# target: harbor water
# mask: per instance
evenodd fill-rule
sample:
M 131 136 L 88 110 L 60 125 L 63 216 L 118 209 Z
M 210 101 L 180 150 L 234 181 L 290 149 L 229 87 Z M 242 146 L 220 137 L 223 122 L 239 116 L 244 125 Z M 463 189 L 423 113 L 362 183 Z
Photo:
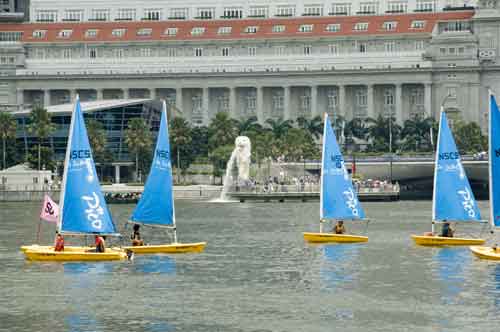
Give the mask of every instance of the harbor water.
M 27 203 L 1 203 L 0 208 L 0 295 L 0 331 L 233 331 L 237 332 L 296 331 L 495 331 L 500 323 L 500 264 L 478 260 L 466 248 L 428 248 L 415 246 L 409 235 L 430 231 L 431 201 L 407 201 L 363 204 L 367 215 L 372 219 L 367 229 L 370 239 L 367 244 L 343 245 L 308 245 L 303 241 L 302 232 L 318 230 L 318 202 L 252 203 L 235 203 L 219 204 L 203 202 L 177 201 L 176 208 L 179 242 L 208 241 L 205 253 L 173 256 L 136 256 L 133 261 L 98 263 L 28 263 L 19 251 L 19 246 L 33 243 L 36 236 L 39 205 Z M 133 205 L 110 205 L 111 210 L 120 231 L 127 237 L 132 230 L 125 222 L 133 209 Z M 166 238 L 165 232 L 143 227 L 142 234 L 146 241 L 158 243 Z M 489 235 L 482 225 L 458 226 L 457 233 Z M 51 243 L 54 233 L 54 225 L 42 224 L 42 242 Z M 488 202 L 479 202 L 484 220 L 488 215 Z M 365 232 L 364 227 L 348 224 L 346 228 Z M 66 243 L 75 241 L 67 237 Z

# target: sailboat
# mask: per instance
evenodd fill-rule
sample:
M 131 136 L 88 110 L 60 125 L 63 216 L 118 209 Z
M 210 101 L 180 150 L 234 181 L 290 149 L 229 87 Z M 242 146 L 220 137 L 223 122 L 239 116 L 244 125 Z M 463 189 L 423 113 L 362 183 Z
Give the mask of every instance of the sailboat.
M 76 235 L 118 235 L 102 193 L 91 151 L 80 103 L 77 96 L 69 130 L 68 141 L 65 159 L 60 204 L 60 211 L 57 228 L 61 234 Z M 41 261 L 87 261 L 118 260 L 126 258 L 126 254 L 123 250 L 107 248 L 104 253 L 90 252 L 91 247 L 65 246 L 64 251 L 54 251 L 54 246 L 42 246 L 34 245 L 21 247 L 28 260 Z
M 436 236 L 435 227 L 435 223 L 454 222 L 482 222 L 479 210 L 464 169 L 461 162 L 460 156 L 448 124 L 446 113 L 441 108 L 440 123 L 435 160 L 433 194 L 432 217 L 432 234 L 418 235 L 411 235 L 416 244 L 427 246 L 460 245 L 474 245 L 483 244 L 486 240 L 478 238 L 471 238 L 449 237 Z
M 202 252 L 206 246 L 206 242 L 191 243 L 178 243 L 176 229 L 175 211 L 173 195 L 172 174 L 171 159 L 168 131 L 168 125 L 165 100 L 163 102 L 160 125 L 156 146 L 150 172 L 145 185 L 141 198 L 131 216 L 129 222 L 146 225 L 165 228 L 173 231 L 173 243 L 167 244 L 135 246 L 128 246 L 123 248 L 138 254 L 177 253 L 189 253 Z
M 490 92 L 489 100 L 490 104 L 489 117 L 489 186 L 490 208 L 490 225 L 492 229 L 500 227 L 500 115 L 498 106 L 494 95 Z M 496 247 L 482 246 L 475 246 L 469 248 L 479 258 L 494 260 L 500 260 L 500 249 Z
M 327 114 L 325 112 L 324 119 L 321 183 L 320 202 L 320 233 L 303 232 L 305 241 L 313 243 L 326 243 L 330 242 L 347 243 L 367 242 L 369 238 L 365 236 L 342 234 L 323 233 L 323 223 L 327 220 L 341 220 L 360 221 L 365 220 L 365 213 L 359 202 L 356 191 L 354 190 L 351 178 L 345 166 L 344 160 Z

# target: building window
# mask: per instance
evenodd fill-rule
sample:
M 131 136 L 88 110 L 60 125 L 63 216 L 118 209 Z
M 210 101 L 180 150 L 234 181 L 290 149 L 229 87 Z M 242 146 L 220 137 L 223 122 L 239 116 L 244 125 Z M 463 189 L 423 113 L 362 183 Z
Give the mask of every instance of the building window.
M 471 31 L 471 27 L 470 22 L 466 21 L 453 21 L 444 23 L 440 26 L 442 32 L 469 32 Z
M 415 20 L 411 22 L 411 28 L 414 29 L 423 29 L 425 27 L 425 23 L 426 21 L 419 20 Z
M 311 24 L 304 24 L 299 26 L 299 32 L 311 32 L 313 31 L 313 27 L 315 27 Z
M 377 14 L 378 10 L 378 2 L 361 2 L 359 6 L 359 10 L 357 13 L 357 14 L 366 15 Z
M 152 49 L 150 48 L 141 48 L 140 51 L 140 56 L 143 57 L 151 57 L 152 53 Z
M 249 91 L 247 96 L 246 99 L 246 112 L 251 114 L 255 112 L 256 108 L 256 92 L 252 90 L 250 91 Z
M 465 52 L 465 48 L 463 47 L 459 47 L 458 50 L 458 54 L 463 55 Z
M 384 95 L 384 106 L 393 106 L 394 104 L 394 90 L 390 88 L 386 89 L 385 88 Z
M 364 42 L 357 42 L 357 48 L 358 52 L 362 53 L 366 53 L 367 51 L 367 44 Z
M 60 30 L 58 33 L 58 38 L 69 38 L 72 34 L 72 30 L 70 29 L 63 29 L 65 30 Z
M 341 15 L 350 16 L 351 14 L 351 3 L 340 3 L 336 4 L 333 4 L 332 7 L 332 13 L 329 14 L 333 15 Z
M 21 40 L 23 32 L 13 31 L 0 31 L 0 42 L 18 42 Z
M 72 22 L 83 21 L 83 10 L 66 10 L 65 13 L 63 21 L 68 21 Z
M 388 5 L 386 13 L 406 13 L 407 11 L 408 4 L 405 0 L 404 2 L 400 1 L 392 1 L 388 3 Z
M 338 55 L 338 45 L 334 44 L 330 44 L 332 45 L 329 45 L 329 53 L 333 55 Z
M 268 7 L 260 6 L 256 6 L 254 7 L 250 7 L 249 13 L 248 17 L 259 18 L 267 18 L 268 16 Z
M 383 29 L 387 31 L 392 31 L 396 30 L 397 24 L 397 22 L 393 21 L 383 22 Z
M 202 35 L 205 31 L 205 28 L 203 27 L 193 27 L 191 31 L 191 35 L 196 36 Z
M 455 55 L 455 48 L 449 48 L 448 51 L 449 54 L 451 55 Z
M 250 47 L 248 47 L 248 55 L 251 56 L 256 56 L 257 50 L 258 49 L 254 46 Z
M 322 16 L 323 14 L 323 7 L 318 5 L 305 5 L 304 7 L 304 11 L 303 16 Z
M 136 11 L 137 10 L 128 8 L 126 9 L 118 9 L 117 14 L 117 16 L 115 20 L 120 21 L 126 21 L 135 20 L 136 16 Z
M 223 17 L 221 18 L 232 19 L 242 18 L 243 14 L 243 11 L 241 7 L 226 7 L 224 8 Z
M 276 56 L 282 56 L 286 55 L 286 47 L 284 46 L 275 46 L 275 52 L 274 52 Z
M 213 19 L 215 16 L 215 8 L 198 8 L 197 11 L 197 15 L 196 19 Z
M 113 50 L 113 56 L 114 58 L 118 58 L 119 59 L 124 58 L 124 49 L 120 48 L 116 48 L 114 49 Z
M 35 58 L 38 59 L 45 59 L 45 49 L 40 48 L 36 48 L 38 49 L 35 49 Z
M 126 31 L 126 29 L 124 28 L 120 28 L 116 29 L 113 29 L 112 32 L 112 36 L 115 37 L 123 37 L 125 35 Z
M 157 21 L 161 20 L 161 10 L 159 9 L 145 9 L 144 12 L 143 20 L 152 21 Z
M 365 89 L 358 89 L 356 92 L 356 105 L 359 107 L 366 107 L 367 105 L 367 90 Z
M 424 40 L 416 40 L 415 43 L 415 50 L 424 50 L 425 48 L 425 44 Z
M 93 38 L 97 37 L 98 31 L 97 29 L 88 29 L 87 31 L 86 29 L 85 36 L 87 38 Z
M 91 14 L 90 21 L 109 21 L 110 19 L 110 10 L 108 9 L 92 9 Z
M 228 112 L 229 108 L 229 99 L 227 95 L 225 94 L 221 95 L 220 95 L 216 98 L 217 106 L 217 111 L 220 112 Z
M 310 111 L 311 100 L 311 96 L 307 94 L 303 94 L 305 95 L 300 96 L 301 108 L 302 112 L 304 113 Z
M 174 9 L 170 9 L 170 12 L 169 19 L 187 19 L 189 11 L 188 8 L 172 8 Z
M 56 22 L 57 20 L 57 10 L 37 10 L 36 13 L 36 21 L 39 22 Z
M 337 106 L 338 104 L 338 97 L 337 93 L 335 89 L 329 89 L 327 94 L 327 98 L 328 102 L 327 107 L 331 113 Z
M 203 55 L 203 48 L 195 48 L 194 51 L 194 56 L 197 57 L 202 57 Z
M 385 52 L 388 53 L 394 53 L 396 50 L 396 42 L 394 41 L 388 41 L 390 42 L 385 42 Z
M 258 29 L 258 26 L 247 26 L 244 31 L 244 32 L 248 34 L 252 34 L 257 33 Z
M 89 58 L 97 58 L 97 49 L 95 48 L 89 48 L 88 50 Z
M 435 9 L 435 4 L 434 0 L 417 0 L 416 7 L 416 12 L 433 12 Z
M 447 90 L 447 96 L 450 98 L 456 98 L 457 96 L 457 88 L 455 87 L 448 87 Z
M 46 34 L 46 30 L 34 30 L 32 34 L 32 37 L 38 39 L 44 38 Z
M 167 56 L 170 57 L 176 57 L 177 55 L 177 49 L 172 47 L 167 49 Z
M 339 32 L 340 30 L 340 24 L 328 24 L 325 29 L 325 31 L 330 32 Z
M 440 48 L 440 53 L 441 55 L 445 55 L 446 53 L 446 48 Z
M 368 29 L 368 25 L 370 25 L 366 22 L 360 22 L 355 24 L 353 30 L 356 31 L 367 31 Z
M 218 32 L 216 32 L 220 35 L 224 35 L 231 34 L 232 31 L 232 27 L 228 26 L 226 27 L 220 27 L 218 28 Z
M 295 6 L 277 6 L 276 11 L 276 15 L 274 16 L 283 17 L 288 17 L 295 16 Z
M 285 32 L 286 28 L 286 26 L 284 25 L 274 25 L 272 28 L 272 32 L 275 33 L 280 33 Z
M 284 92 L 282 91 L 277 91 L 273 94 L 272 99 L 273 111 L 277 113 L 281 112 L 283 110 L 284 104 Z
M 71 59 L 72 57 L 72 49 L 67 48 L 69 49 L 64 49 L 62 50 L 62 54 L 64 59 Z
M 150 28 L 141 28 L 137 30 L 136 35 L 140 37 L 144 37 L 151 36 L 152 34 L 152 29 Z
M 170 36 L 176 36 L 178 32 L 178 28 L 172 27 L 171 28 L 167 28 L 164 32 L 165 35 Z
M 223 47 L 221 50 L 221 55 L 227 57 L 225 56 L 229 56 L 229 47 Z
M 312 54 L 312 46 L 308 45 L 307 45 L 303 47 L 303 54 L 307 56 Z

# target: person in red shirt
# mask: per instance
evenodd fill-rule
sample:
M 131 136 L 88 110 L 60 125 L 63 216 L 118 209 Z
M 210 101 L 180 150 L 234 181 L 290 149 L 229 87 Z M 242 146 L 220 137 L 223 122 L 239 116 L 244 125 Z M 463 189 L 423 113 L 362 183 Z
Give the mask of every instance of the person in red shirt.
M 54 250 L 58 252 L 63 251 L 64 251 L 64 239 L 62 235 L 58 232 L 56 232 L 56 235 L 54 243 Z
M 103 237 L 99 235 L 96 235 L 95 238 L 96 252 L 100 253 L 104 253 L 105 251 L 105 241 Z

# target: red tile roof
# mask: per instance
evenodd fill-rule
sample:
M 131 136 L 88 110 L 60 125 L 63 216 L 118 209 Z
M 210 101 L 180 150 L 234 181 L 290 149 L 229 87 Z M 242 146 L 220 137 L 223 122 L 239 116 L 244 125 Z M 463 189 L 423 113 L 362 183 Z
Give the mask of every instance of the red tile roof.
M 474 15 L 474 11 L 455 11 L 451 12 L 424 13 L 372 16 L 340 16 L 288 18 L 223 20 L 155 21 L 121 22 L 88 22 L 66 23 L 22 23 L 0 24 L 0 31 L 23 31 L 22 41 L 32 43 L 55 42 L 113 42 L 155 40 L 220 40 L 243 39 L 293 38 L 312 37 L 362 35 L 390 35 L 420 33 L 430 34 L 438 21 L 461 20 L 469 20 Z M 411 21 L 420 20 L 426 21 L 425 27 L 421 29 L 411 29 Z M 368 30 L 362 31 L 353 30 L 355 23 L 369 22 Z M 152 28 L 151 36 L 138 36 L 136 31 L 143 28 Z M 126 28 L 125 36 L 119 37 L 112 36 L 112 29 Z M 72 29 L 73 31 L 70 37 L 64 38 L 58 37 L 58 32 L 64 29 Z M 329 24 L 340 24 L 340 32 L 328 32 L 325 27 Z M 301 24 L 310 24 L 314 26 L 312 32 L 298 32 Z M 382 29 L 384 22 L 397 22 L 396 28 L 390 31 Z M 85 38 L 85 32 L 89 29 L 98 29 L 97 37 Z M 191 30 L 195 27 L 205 27 L 205 32 L 200 35 L 191 35 Z M 32 33 L 36 30 L 47 30 L 44 38 L 34 38 Z M 219 27 L 233 27 L 230 34 L 217 34 Z M 272 32 L 272 27 L 276 25 L 284 25 L 286 28 L 284 32 L 276 33 Z M 178 28 L 177 36 L 169 36 L 165 34 L 166 28 Z M 245 33 L 245 28 L 249 26 L 259 26 L 257 33 Z

